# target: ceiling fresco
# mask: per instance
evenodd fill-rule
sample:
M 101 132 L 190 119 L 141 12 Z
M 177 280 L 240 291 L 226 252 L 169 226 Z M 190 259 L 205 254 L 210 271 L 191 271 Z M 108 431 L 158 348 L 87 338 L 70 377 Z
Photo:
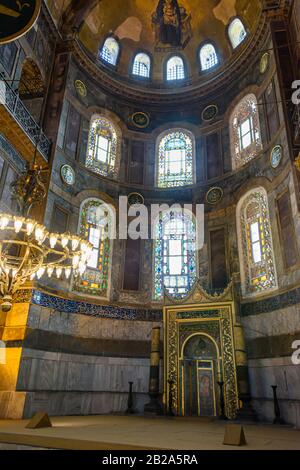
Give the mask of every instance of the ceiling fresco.
M 201 42 L 207 39 L 213 40 L 226 56 L 230 53 L 226 36 L 226 26 L 231 18 L 238 15 L 243 19 L 250 30 L 255 30 L 260 11 L 260 0 L 254 0 L 112 0 L 101 0 L 88 16 L 80 31 L 80 38 L 83 43 L 92 53 L 96 53 L 105 36 L 110 33 L 115 34 L 130 51 L 138 48 L 145 49 L 152 53 L 173 50 L 171 48 L 186 49 L 198 47 Z M 163 13 L 167 16 L 171 25 L 168 31 L 162 31 L 160 20 Z

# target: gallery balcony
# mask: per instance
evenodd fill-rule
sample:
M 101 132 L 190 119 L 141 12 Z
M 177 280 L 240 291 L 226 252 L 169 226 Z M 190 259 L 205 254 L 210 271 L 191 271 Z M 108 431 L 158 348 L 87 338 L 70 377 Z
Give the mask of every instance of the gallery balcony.
M 0 122 L 1 132 L 14 146 L 26 161 L 31 162 L 37 145 L 37 160 L 40 166 L 46 166 L 50 158 L 51 142 L 42 131 L 39 125 L 32 116 L 18 95 L 4 79 L 2 74 L 0 74 Z

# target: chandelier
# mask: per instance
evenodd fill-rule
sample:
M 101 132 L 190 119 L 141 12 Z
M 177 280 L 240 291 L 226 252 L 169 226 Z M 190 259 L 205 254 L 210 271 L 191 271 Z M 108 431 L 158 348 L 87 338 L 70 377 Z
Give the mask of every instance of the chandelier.
M 0 213 L 0 294 L 2 298 L 1 310 L 7 312 L 11 309 L 13 296 L 26 282 L 42 278 L 45 274 L 50 278 L 54 276 L 59 279 L 70 279 L 71 275 L 76 276 L 84 274 L 92 251 L 92 245 L 85 240 L 75 235 L 68 233 L 61 234 L 48 232 L 43 225 L 32 219 L 4 213 Z

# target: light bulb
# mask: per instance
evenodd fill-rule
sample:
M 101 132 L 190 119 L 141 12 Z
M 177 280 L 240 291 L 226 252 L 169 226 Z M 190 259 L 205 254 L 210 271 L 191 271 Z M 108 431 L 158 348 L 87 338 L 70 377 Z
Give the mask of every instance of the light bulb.
M 38 242 L 38 243 L 42 243 L 45 237 L 45 233 L 43 227 L 39 226 L 37 226 L 35 230 L 35 237 Z
M 66 279 L 69 279 L 71 274 L 71 269 L 70 268 L 66 268 L 65 271 L 65 275 Z
M 86 252 L 88 248 L 88 245 L 84 242 L 81 243 L 81 248 L 82 252 Z
M 64 236 L 63 235 L 61 242 L 63 248 L 66 248 L 67 244 L 68 246 L 69 238 L 65 236 Z
M 56 244 L 58 239 L 57 235 L 53 234 L 51 234 L 50 236 L 50 240 L 49 238 L 51 248 L 54 248 Z
M 56 274 L 57 278 L 60 278 L 62 274 L 62 268 L 58 268 L 60 267 L 56 268 Z
M 82 275 L 85 273 L 86 269 L 86 264 L 81 262 L 80 261 L 78 269 L 81 276 Z
M 45 267 L 41 267 L 37 272 L 37 278 L 39 279 L 44 275 L 45 271 Z
M 49 278 L 52 277 L 53 271 L 54 273 L 54 268 L 52 267 L 48 267 L 47 272 L 47 274 Z
M 26 232 L 29 237 L 32 233 L 34 229 L 35 224 L 32 222 L 27 222 L 26 227 Z
M 12 269 L 12 277 L 14 278 L 16 275 L 18 271 L 17 269 Z
M 0 227 L 1 229 L 5 229 L 7 226 L 9 222 L 9 220 L 7 216 L 3 215 L 0 219 Z
M 33 273 L 32 275 L 31 273 L 30 280 L 33 281 L 35 277 L 35 273 Z
M 23 224 L 23 220 L 19 218 L 15 218 L 14 224 L 15 232 L 18 233 L 19 233 L 21 229 Z
M 73 238 L 72 241 L 72 249 L 74 252 L 77 248 L 79 244 L 79 240 L 77 238 Z

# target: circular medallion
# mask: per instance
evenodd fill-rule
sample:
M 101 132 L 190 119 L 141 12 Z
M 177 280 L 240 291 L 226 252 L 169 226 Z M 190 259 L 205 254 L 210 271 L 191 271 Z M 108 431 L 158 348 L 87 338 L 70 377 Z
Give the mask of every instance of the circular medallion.
M 0 31 L 0 44 L 4 44 L 15 40 L 28 32 L 35 22 L 39 14 L 41 6 L 41 0 L 28 0 L 24 1 L 12 0 L 0 0 L 0 22 L 1 26 Z
M 87 96 L 87 89 L 85 84 L 80 80 L 76 80 L 74 84 L 76 91 L 79 96 L 83 98 Z
M 73 169 L 70 165 L 65 164 L 65 165 L 62 166 L 60 172 L 62 180 L 66 185 L 70 186 L 74 185 L 75 181 L 75 173 Z
M 260 61 L 260 73 L 263 74 L 267 71 L 269 63 L 270 54 L 267 52 L 263 54 Z
M 131 116 L 131 120 L 134 125 L 138 128 L 142 128 L 141 129 L 148 127 L 150 120 L 149 115 L 143 112 L 136 112 Z
M 222 199 L 223 197 L 223 192 L 222 188 L 218 187 L 214 187 L 209 190 L 206 195 L 206 202 L 212 205 L 218 204 Z
M 276 145 L 272 150 L 271 152 L 270 161 L 272 168 L 276 169 L 280 164 L 282 158 L 283 152 L 282 146 L 280 145 Z
M 133 192 L 135 193 L 130 193 L 128 196 L 128 204 L 129 206 L 136 205 L 143 205 L 144 203 L 144 198 L 141 194 L 137 193 Z
M 215 118 L 218 113 L 218 107 L 215 105 L 208 105 L 202 112 L 202 117 L 203 121 L 207 122 L 211 121 Z

